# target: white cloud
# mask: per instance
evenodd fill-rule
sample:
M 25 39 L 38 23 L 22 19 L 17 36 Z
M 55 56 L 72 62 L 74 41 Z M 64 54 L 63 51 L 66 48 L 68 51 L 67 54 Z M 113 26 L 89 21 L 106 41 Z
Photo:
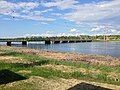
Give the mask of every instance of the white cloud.
M 43 22 L 40 23 L 43 24 L 47 25 L 49 23 Z
M 28 10 L 34 9 L 35 8 L 39 6 L 39 3 L 27 2 L 29 3 L 23 2 L 21 2 L 16 5 L 20 6 L 17 8 L 24 8 Z
M 111 1 L 107 1 L 96 3 L 80 4 L 75 6 L 74 8 L 75 10 L 71 12 L 65 14 L 63 18 L 68 20 L 73 21 L 77 23 L 86 22 L 88 22 L 95 21 L 93 22 L 105 19 L 108 19 L 113 17 L 120 16 L 120 0 L 113 0 Z
M 78 30 L 74 28 L 73 28 L 69 31 L 72 32 L 76 32 Z
M 39 7 L 40 4 L 37 2 L 23 2 L 15 3 L 4 1 L 0 1 L 0 13 L 1 15 L 5 15 L 13 17 L 14 19 L 18 19 L 16 18 L 21 19 L 35 20 L 39 21 L 46 22 L 54 21 L 56 19 L 45 17 L 41 14 L 49 11 L 52 11 L 52 9 L 48 9 L 41 11 L 35 11 L 36 8 Z
M 53 11 L 53 9 L 47 9 L 42 11 L 41 12 L 41 13 L 45 13 L 51 11 Z
M 114 23 L 114 17 L 120 17 L 120 0 L 100 1 L 102 2 L 94 3 L 88 3 L 84 4 L 78 3 L 81 1 L 79 0 L 52 0 L 48 2 L 45 0 L 38 2 L 36 2 L 40 0 L 33 1 L 35 0 L 31 0 L 28 2 L 16 2 L 16 3 L 5 1 L 0 1 L 0 16 L 2 15 L 7 16 L 11 16 L 10 19 L 12 16 L 14 20 L 18 20 L 23 19 L 40 21 L 42 25 L 43 24 L 47 24 L 49 22 L 54 21 L 57 19 L 64 19 L 66 20 L 73 21 L 78 24 L 82 24 L 80 27 L 89 29 L 91 28 L 91 31 L 89 32 L 95 32 L 104 33 L 104 30 L 105 26 L 100 24 L 102 22 L 98 22 L 102 20 L 106 21 L 107 19 L 111 19 Z M 67 32 L 68 34 L 64 33 L 60 33 L 57 35 L 78 35 L 79 33 L 79 31 L 77 30 L 79 26 L 75 28 L 73 28 Z M 120 31 L 115 27 L 109 27 L 109 33 L 119 33 Z M 55 35 L 55 34 L 48 32 L 44 32 L 46 33 L 42 35 Z M 97 24 L 94 28 L 92 25 L 93 23 L 97 23 Z M 9 18 L 9 17 L 3 19 L 6 20 L 10 20 Z M 89 25 L 85 25 L 88 23 L 89 23 Z M 83 33 L 87 33 L 85 32 L 83 31 Z M 119 19 L 115 19 L 118 20 L 119 22 Z M 68 9 L 70 10 L 65 10 Z M 53 18 L 57 18 L 55 19 Z M 48 12 L 50 13 L 47 13 Z M 84 24 L 84 27 L 83 26 Z M 82 31 L 81 32 L 82 34 Z
M 37 37 L 40 36 L 44 37 L 48 37 L 57 36 L 52 32 L 54 31 L 45 31 L 44 33 L 40 34 L 25 34 L 24 37 L 33 37 L 31 36 L 35 37 L 33 36 Z
M 59 36 L 66 36 L 68 34 L 64 33 L 60 33 L 55 36 L 61 37 Z
M 53 31 L 46 31 L 46 32 L 40 35 L 41 36 L 46 37 L 50 37 L 55 36 L 53 33 Z
M 57 7 L 61 9 L 66 9 L 75 7 L 73 6 L 79 2 L 75 0 L 53 0 L 55 1 L 51 2 L 42 3 L 43 6 L 48 7 Z
M 51 15 L 56 16 L 62 16 L 62 14 L 60 13 L 51 13 Z
M 82 32 L 80 35 L 80 32 L 79 34 L 75 28 L 73 29 L 72 29 L 69 31 L 65 33 L 66 32 L 60 33 L 62 32 L 55 33 L 54 30 L 49 31 L 49 30 L 39 36 L 49 37 L 56 36 L 60 37 L 61 36 L 78 36 L 83 34 Z
M 111 28 L 111 32 L 113 32 L 113 33 L 117 31 L 118 30 L 112 29 Z
M 97 32 L 101 30 L 101 29 L 105 29 L 106 26 L 102 25 L 98 25 L 94 27 L 90 30 L 93 32 Z
M 120 34 L 120 29 L 117 29 L 117 27 L 114 27 L 110 25 L 97 25 L 97 26 L 92 28 L 91 31 L 92 32 L 95 34 L 99 35 L 102 34 L 109 34 L 107 35 L 116 34 Z
M 28 15 L 23 15 L 19 17 L 21 18 L 30 20 L 34 20 L 44 22 L 48 22 L 55 21 L 55 19 L 51 18 L 46 18 L 42 16 L 39 16 L 35 15 L 37 16 L 33 15 L 34 16 Z
M 117 35 L 120 34 L 120 30 L 114 29 L 109 29 L 108 32 L 108 34 L 112 35 L 116 35 L 115 34 Z
M 83 33 L 79 33 L 79 31 L 77 29 L 73 28 L 68 31 L 69 32 L 63 33 L 59 33 L 55 35 L 57 36 L 78 36 L 82 34 Z
M 17 8 L 17 10 L 21 9 L 25 9 L 30 10 L 35 8 L 39 6 L 39 3 L 30 2 L 26 2 L 14 3 L 9 2 L 5 1 L 0 1 L 0 10 L 10 11 L 11 10 L 16 10 Z
M 91 30 L 92 32 L 99 31 L 101 29 L 99 28 L 92 28 Z
M 42 35 L 40 34 L 25 34 L 25 35 L 21 37 L 38 37 Z

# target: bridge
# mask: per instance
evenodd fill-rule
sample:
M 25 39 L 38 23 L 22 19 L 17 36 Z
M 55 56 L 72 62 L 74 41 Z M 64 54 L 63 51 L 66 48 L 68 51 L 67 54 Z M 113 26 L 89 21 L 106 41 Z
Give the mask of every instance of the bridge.
M 34 40 L 35 43 L 36 42 L 44 41 L 45 43 L 46 44 L 53 44 L 66 43 L 73 43 L 86 42 L 92 42 L 92 40 L 90 39 L 44 39 L 42 40 Z M 6 42 L 7 47 L 8 46 L 11 46 L 12 42 L 22 42 L 22 45 L 27 45 L 28 42 L 33 42 L 33 41 L 23 40 L 19 40 L 9 39 L 11 40 L 4 39 L 0 39 L 0 42 Z
M 12 42 L 22 42 L 22 45 L 27 45 L 27 41 L 25 40 L 13 40 L 15 39 L 11 40 L 7 40 L 3 39 L 4 40 L 0 40 L 0 42 L 6 42 L 7 47 L 8 46 L 11 46 Z

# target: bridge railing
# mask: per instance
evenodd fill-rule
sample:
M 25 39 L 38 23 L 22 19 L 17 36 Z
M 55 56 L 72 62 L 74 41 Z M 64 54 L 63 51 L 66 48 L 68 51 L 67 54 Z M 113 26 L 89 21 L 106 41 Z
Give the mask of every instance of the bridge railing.
M 19 40 L 13 39 L 0 39 L 0 42 L 17 42 L 28 41 L 26 42 L 35 41 L 79 41 L 82 40 L 80 41 L 85 40 L 93 40 L 91 39 L 87 39 L 89 38 L 84 39 L 78 38 L 80 39 L 63 39 L 59 38 L 61 39 L 57 38 L 51 38 L 53 39 L 49 38 L 45 38 L 47 39 L 34 40 L 27 40 L 23 39 Z
M 0 39 L 0 42 L 18 42 L 27 41 L 25 40 L 16 40 L 8 39 L 10 40 Z
M 89 40 L 93 40 L 91 39 L 50 39 L 50 41 L 76 41 Z

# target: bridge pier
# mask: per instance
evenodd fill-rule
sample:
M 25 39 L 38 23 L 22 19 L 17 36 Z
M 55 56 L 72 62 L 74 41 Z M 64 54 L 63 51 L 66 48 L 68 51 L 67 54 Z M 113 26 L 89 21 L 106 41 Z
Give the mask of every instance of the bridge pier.
M 7 46 L 11 46 L 11 41 L 8 41 L 7 44 Z
M 51 44 L 51 41 L 50 40 L 46 40 L 45 43 L 46 44 Z
M 52 43 L 57 44 L 61 43 L 59 42 L 61 41 L 55 41 Z
M 87 42 L 92 42 L 92 40 L 88 40 Z
M 60 43 L 68 43 L 68 41 L 63 41 Z
M 83 40 L 80 42 L 87 42 L 87 40 Z
M 22 41 L 22 45 L 27 45 L 27 41 Z
M 69 43 L 75 43 L 75 41 L 69 41 Z
M 75 42 L 78 43 L 83 42 L 80 40 L 78 41 Z

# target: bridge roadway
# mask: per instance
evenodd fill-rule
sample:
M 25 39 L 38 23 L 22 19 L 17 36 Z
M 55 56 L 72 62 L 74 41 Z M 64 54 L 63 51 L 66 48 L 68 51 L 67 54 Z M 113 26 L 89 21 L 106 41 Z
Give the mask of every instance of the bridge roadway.
M 86 42 L 92 42 L 92 40 L 90 39 L 49 39 L 45 40 L 39 40 L 40 41 L 45 41 L 45 44 L 53 44 L 66 43 L 73 43 Z M 38 42 L 38 40 L 37 41 L 33 41 L 21 40 L 0 40 L 0 42 L 6 42 L 7 47 L 8 46 L 11 46 L 12 42 L 22 42 L 22 45 L 27 45 L 27 42 Z

